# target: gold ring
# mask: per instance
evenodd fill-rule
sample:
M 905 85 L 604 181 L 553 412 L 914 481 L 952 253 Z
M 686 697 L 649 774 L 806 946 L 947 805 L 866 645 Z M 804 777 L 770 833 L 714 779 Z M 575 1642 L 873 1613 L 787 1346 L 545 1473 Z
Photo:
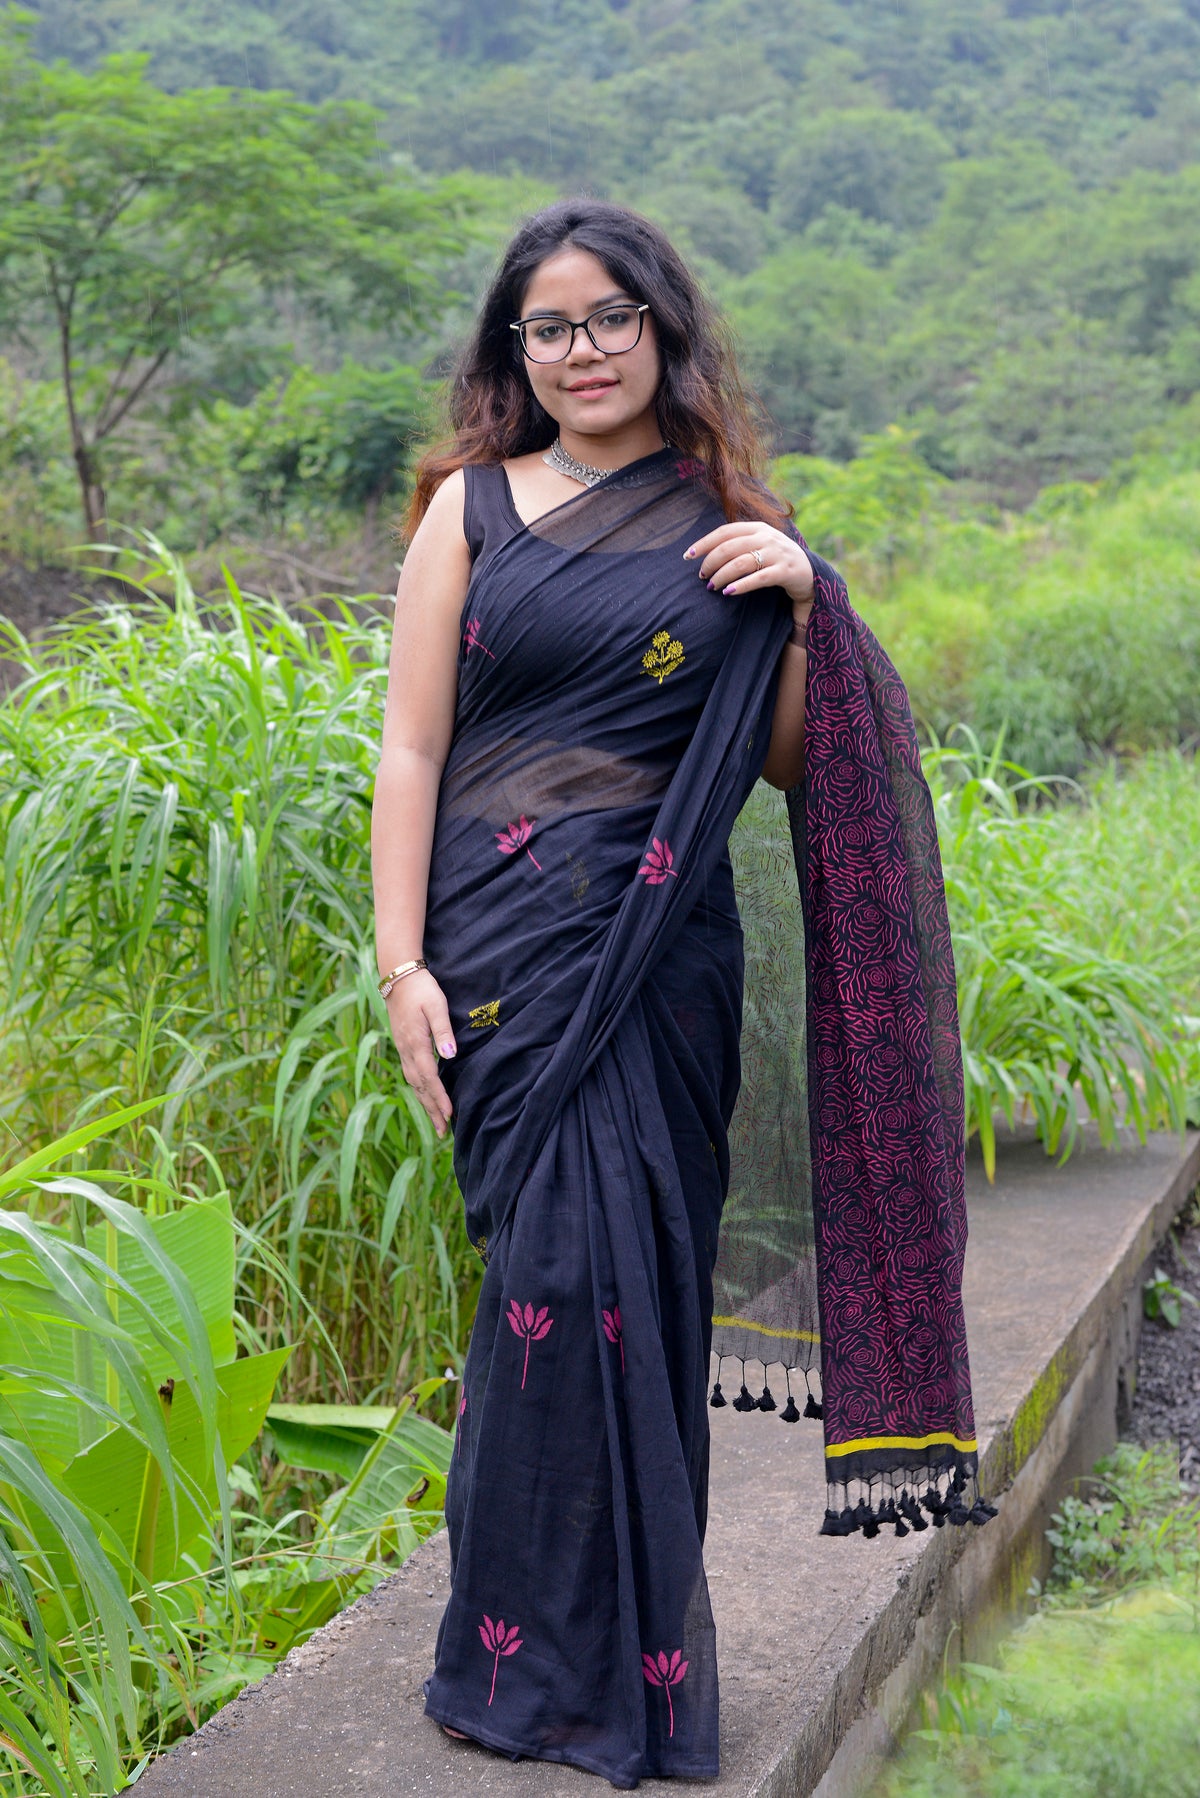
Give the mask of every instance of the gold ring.
M 763 565 L 763 552 L 761 548 L 755 548 L 753 555 L 757 571 L 761 572 Z

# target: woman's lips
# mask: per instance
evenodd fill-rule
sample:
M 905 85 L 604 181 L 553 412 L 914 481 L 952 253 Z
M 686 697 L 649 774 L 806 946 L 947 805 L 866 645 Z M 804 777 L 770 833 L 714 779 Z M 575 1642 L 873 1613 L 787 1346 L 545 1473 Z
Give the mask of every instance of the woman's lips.
M 605 380 L 581 383 L 568 387 L 566 391 L 573 394 L 580 394 L 597 393 L 609 391 L 617 385 L 616 380 Z

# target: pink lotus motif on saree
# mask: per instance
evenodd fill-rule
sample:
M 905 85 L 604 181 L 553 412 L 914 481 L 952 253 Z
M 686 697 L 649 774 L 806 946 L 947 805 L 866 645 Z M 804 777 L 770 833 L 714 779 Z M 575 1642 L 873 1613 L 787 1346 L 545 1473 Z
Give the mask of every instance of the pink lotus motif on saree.
M 602 1309 L 602 1321 L 605 1334 L 609 1342 L 620 1347 L 621 1370 L 624 1375 L 625 1367 L 621 1314 L 619 1306 L 614 1306 L 612 1310 Z
M 513 1298 L 506 1315 L 512 1331 L 525 1339 L 525 1354 L 521 1390 L 525 1389 L 531 1342 L 544 1340 L 554 1321 L 548 1314 L 548 1308 L 544 1306 L 536 1311 L 530 1303 L 523 1307 Z
M 507 855 L 515 854 L 523 848 L 534 866 L 541 872 L 541 865 L 528 849 L 527 844 L 537 820 L 529 820 L 522 814 L 518 822 L 509 824 L 504 831 L 495 834 L 500 853 Z
M 682 1682 L 690 1663 L 682 1658 L 682 1651 L 676 1649 L 669 1659 L 665 1651 L 660 1651 L 656 1657 L 643 1652 L 644 1677 L 652 1686 L 665 1688 L 669 1713 L 669 1737 L 673 1737 L 674 1723 L 674 1712 L 670 1689 Z
M 479 618 L 472 618 L 468 622 L 463 635 L 463 639 L 468 655 L 472 649 L 479 648 L 490 659 L 496 659 L 481 641 L 478 634 L 480 622 Z
M 673 854 L 668 842 L 654 837 L 652 841 L 652 848 L 645 853 L 645 861 L 638 871 L 640 877 L 644 878 L 647 885 L 660 885 L 668 878 L 678 878 L 677 872 L 673 869 Z
M 494 1623 L 485 1613 L 483 1622 L 479 1627 L 479 1634 L 485 1646 L 494 1656 L 493 1673 L 488 1705 L 493 1705 L 499 1658 L 513 1655 L 522 1645 L 522 1640 L 519 1636 L 519 1626 L 514 1624 L 507 1627 L 502 1619 Z

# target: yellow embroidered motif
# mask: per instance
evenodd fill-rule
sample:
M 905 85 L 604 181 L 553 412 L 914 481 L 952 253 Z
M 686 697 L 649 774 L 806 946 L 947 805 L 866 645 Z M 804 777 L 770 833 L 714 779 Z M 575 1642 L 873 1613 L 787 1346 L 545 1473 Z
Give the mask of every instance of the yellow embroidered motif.
M 642 664 L 646 673 L 657 680 L 660 686 L 665 678 L 679 667 L 685 659 L 681 640 L 671 638 L 668 631 L 664 630 L 654 634 L 651 647 L 642 658 Z
M 496 1000 L 479 1005 L 468 1012 L 469 1026 L 473 1029 L 480 1029 L 498 1025 L 500 1021 L 499 1016 L 500 1001 Z
M 487 1237 L 481 1235 L 473 1245 L 480 1258 L 486 1262 L 487 1258 Z

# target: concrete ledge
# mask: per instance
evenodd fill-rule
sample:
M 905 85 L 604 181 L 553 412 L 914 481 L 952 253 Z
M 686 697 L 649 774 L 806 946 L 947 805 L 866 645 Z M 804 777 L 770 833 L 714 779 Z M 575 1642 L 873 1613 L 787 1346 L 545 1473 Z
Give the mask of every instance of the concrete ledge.
M 1012 1612 L 1041 1560 L 1045 1523 L 1067 1484 L 1113 1444 L 1136 1366 L 1141 1271 L 1200 1175 L 1200 1135 L 1106 1153 L 1088 1146 L 1059 1170 L 1027 1139 L 1004 1144 L 993 1189 L 974 1166 L 969 1185 L 971 1229 L 965 1285 L 985 1488 L 1005 1493 L 998 1518 L 988 1525 L 874 1540 L 819 1538 L 824 1502 L 820 1431 L 758 1414 L 713 1413 L 712 1499 L 707 1559 L 718 1628 L 722 1689 L 722 1775 L 707 1788 L 723 1798 L 851 1798 L 872 1777 L 916 1695 L 936 1672 L 949 1641 L 977 1656 L 1002 1615 Z M 138 1790 L 213 1798 L 283 1798 L 474 1793 L 552 1798 L 598 1790 L 594 1777 L 542 1762 L 511 1763 L 448 1739 L 422 1716 L 420 1695 L 449 1581 L 445 1541 L 436 1537 L 390 1579 L 286 1658 L 280 1669 L 146 1771 Z M 643 1791 L 677 1792 L 678 1782 L 646 1781 Z

